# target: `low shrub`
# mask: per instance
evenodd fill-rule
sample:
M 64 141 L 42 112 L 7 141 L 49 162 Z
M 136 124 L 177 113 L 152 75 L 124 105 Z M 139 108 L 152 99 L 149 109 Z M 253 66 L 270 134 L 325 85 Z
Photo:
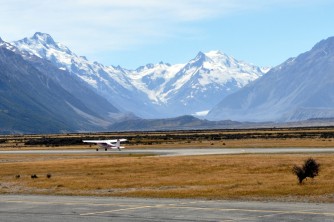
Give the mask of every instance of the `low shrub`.
M 319 173 L 320 168 L 320 164 L 316 162 L 313 158 L 308 158 L 310 159 L 305 160 L 304 165 L 300 167 L 295 165 L 292 170 L 294 174 L 298 177 L 299 184 L 302 184 L 303 180 L 307 178 L 308 177 L 312 178 L 316 177 Z

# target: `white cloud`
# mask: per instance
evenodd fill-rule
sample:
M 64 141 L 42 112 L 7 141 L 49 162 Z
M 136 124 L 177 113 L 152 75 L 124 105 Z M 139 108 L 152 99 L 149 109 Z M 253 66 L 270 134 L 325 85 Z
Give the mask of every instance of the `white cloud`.
M 99 50 L 106 47 L 110 50 L 123 48 L 152 41 L 156 41 L 170 35 L 175 32 L 180 32 L 181 26 L 185 23 L 199 20 L 209 18 L 217 13 L 214 5 L 221 1 L 211 0 L 212 1 L 192 0 L 174 1 L 168 0 L 144 0 L 140 1 L 130 0 L 75 0 L 71 1 L 63 0 L 34 0 L 30 1 L 16 0 L 11 1 L 0 1 L 1 12 L 0 19 L 2 25 L 1 29 L 1 35 L 5 39 L 13 40 L 32 35 L 36 31 L 46 32 L 51 34 L 55 38 L 78 48 L 89 50 Z
M 196 0 L 32 0 L 28 1 L 24 0 L 0 0 L 0 36 L 5 40 L 10 41 L 33 35 L 34 32 L 38 31 L 50 33 L 58 41 L 64 42 L 76 51 L 82 54 L 88 54 L 92 51 L 119 50 L 133 47 L 140 45 L 161 41 L 172 36 L 182 35 L 196 32 L 196 28 L 189 29 L 188 25 L 199 21 L 208 20 L 221 17 L 238 12 L 243 11 L 260 10 L 272 7 L 297 5 L 315 2 L 310 0 Z

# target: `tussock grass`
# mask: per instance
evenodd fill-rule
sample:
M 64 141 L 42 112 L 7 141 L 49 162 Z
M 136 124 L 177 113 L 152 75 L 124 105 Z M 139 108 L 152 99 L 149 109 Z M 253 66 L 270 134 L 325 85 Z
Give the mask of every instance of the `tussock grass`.
M 26 193 L 111 196 L 186 198 L 229 199 L 267 199 L 317 201 L 334 202 L 334 154 L 315 154 L 311 156 L 321 164 L 321 170 L 317 178 L 307 180 L 300 186 L 296 177 L 292 172 L 292 167 L 303 163 L 311 155 L 309 154 L 233 155 L 172 157 L 125 157 L 95 154 L 89 155 L 43 155 L 1 155 L 0 162 L 1 170 L 0 174 L 1 180 L 0 193 Z M 35 179 L 29 178 L 33 173 L 39 177 Z M 52 178 L 47 178 L 46 174 L 52 174 Z M 20 174 L 20 179 L 14 176 Z

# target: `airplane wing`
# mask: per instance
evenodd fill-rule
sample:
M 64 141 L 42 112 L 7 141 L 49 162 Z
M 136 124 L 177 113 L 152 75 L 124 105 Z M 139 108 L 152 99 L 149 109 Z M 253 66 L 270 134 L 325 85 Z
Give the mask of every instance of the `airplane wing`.
M 118 141 L 120 142 L 124 142 L 128 140 L 126 139 L 115 139 L 111 140 L 83 140 L 84 143 L 88 143 L 103 144 L 107 144 L 112 145 L 113 143 L 117 143 Z
M 84 143 L 88 143 L 101 144 L 106 144 L 110 141 L 108 140 L 83 140 Z

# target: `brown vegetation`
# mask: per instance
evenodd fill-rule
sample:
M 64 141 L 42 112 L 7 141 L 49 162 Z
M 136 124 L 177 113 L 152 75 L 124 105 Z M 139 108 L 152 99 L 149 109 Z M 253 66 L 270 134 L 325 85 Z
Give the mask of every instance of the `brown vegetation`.
M 1 178 L 0 193 L 29 193 L 85 195 L 123 196 L 194 198 L 223 199 L 265 199 L 321 201 L 334 202 L 334 154 L 319 154 L 311 155 L 322 165 L 321 174 L 316 178 L 306 180 L 303 186 L 299 186 L 297 181 L 291 170 L 292 166 L 301 164 L 311 154 L 243 155 L 189 156 L 185 157 L 169 157 L 121 156 L 104 153 L 85 155 L 72 154 L 54 155 L 0 155 Z M 33 174 L 38 177 L 34 179 L 30 179 Z M 46 178 L 49 173 L 52 177 Z

